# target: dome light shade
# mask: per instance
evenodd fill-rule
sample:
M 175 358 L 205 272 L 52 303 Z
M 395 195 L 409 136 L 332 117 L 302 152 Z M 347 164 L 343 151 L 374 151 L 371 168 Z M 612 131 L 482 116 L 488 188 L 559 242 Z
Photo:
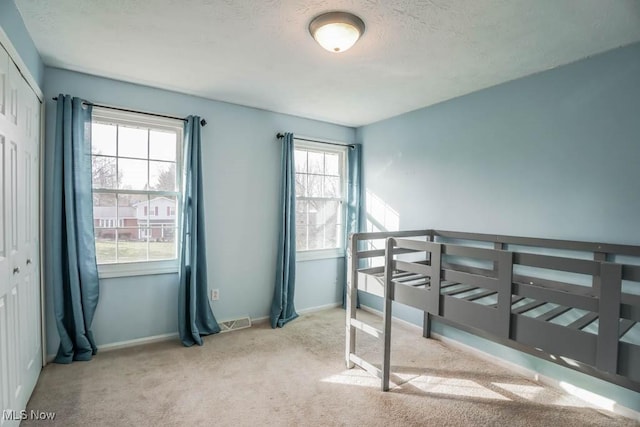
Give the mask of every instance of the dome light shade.
M 318 16 L 311 21 L 309 25 L 309 30 L 313 38 L 325 49 L 331 52 L 338 53 L 346 51 L 354 45 L 364 32 L 365 28 L 364 22 L 358 17 L 352 14 L 345 12 L 330 12 Z

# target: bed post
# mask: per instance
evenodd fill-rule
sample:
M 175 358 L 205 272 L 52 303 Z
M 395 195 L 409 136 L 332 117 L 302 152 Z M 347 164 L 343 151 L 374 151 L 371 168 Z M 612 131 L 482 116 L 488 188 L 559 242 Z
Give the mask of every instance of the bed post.
M 602 280 L 600 276 L 601 275 L 594 275 L 592 281 L 592 287 L 594 292 L 599 295 L 600 291 L 600 288 Z M 602 262 L 606 262 L 607 260 L 607 254 L 603 252 L 595 252 L 594 251 L 593 256 L 594 261 Z
M 423 337 L 426 338 L 431 338 L 431 316 L 429 312 L 425 310 L 424 314 L 423 327 Z
M 602 262 L 600 266 L 600 274 L 601 280 L 599 292 L 599 323 L 596 353 L 596 367 L 601 370 L 610 373 L 617 374 L 618 360 L 620 308 L 621 296 L 622 274 L 622 265 L 606 262 Z
M 391 334 L 392 308 L 392 303 L 394 295 L 394 284 L 392 280 L 394 267 L 393 262 L 393 250 L 395 243 L 395 239 L 391 238 L 387 238 L 385 248 L 384 286 L 384 304 L 383 309 L 384 331 L 384 348 L 382 372 L 382 383 L 381 385 L 382 391 L 389 391 L 390 364 Z
M 504 243 L 498 242 L 494 242 L 494 249 L 499 250 L 505 250 L 506 245 Z M 499 266 L 498 261 L 494 261 L 493 264 L 493 270 L 495 277 L 498 277 L 498 272 Z
M 356 315 L 357 287 L 357 265 L 358 261 L 357 250 L 357 246 L 358 238 L 356 233 L 351 233 L 349 237 L 347 252 L 347 277 L 345 297 L 346 321 L 346 348 L 345 360 L 347 368 L 350 369 L 355 366 L 351 359 L 351 354 L 355 354 L 356 344 L 356 336 L 355 329 L 352 325 L 352 319 L 355 319 Z
M 511 335 L 511 312 L 513 284 L 513 253 L 509 251 L 503 251 L 498 254 L 497 264 L 498 262 L 498 299 L 497 303 L 498 317 L 498 324 L 494 325 L 497 335 L 503 338 L 509 339 Z
M 429 245 L 430 249 L 431 270 L 430 283 L 429 288 L 424 290 L 428 293 L 428 302 L 425 313 L 425 322 L 423 326 L 423 336 L 426 338 L 431 338 L 432 316 L 440 314 L 440 299 L 441 279 L 442 257 L 442 246 L 439 244 Z
M 430 310 L 423 311 L 423 338 L 431 338 L 431 325 L 432 320 Z M 427 231 L 426 240 L 428 242 L 434 242 L 434 231 L 435 230 L 431 229 Z M 429 252 L 428 257 L 429 264 L 433 266 L 433 254 Z M 433 289 L 433 285 L 434 281 L 431 277 L 431 289 Z M 439 298 L 439 294 L 437 297 Z

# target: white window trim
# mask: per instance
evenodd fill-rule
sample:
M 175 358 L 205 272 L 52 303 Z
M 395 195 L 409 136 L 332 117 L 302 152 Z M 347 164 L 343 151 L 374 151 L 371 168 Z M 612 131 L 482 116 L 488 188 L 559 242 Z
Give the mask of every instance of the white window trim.
M 296 251 L 296 262 L 315 261 L 313 260 L 331 259 L 342 258 L 345 256 L 345 252 L 344 248 L 336 248 L 334 249 L 308 250 Z
M 342 175 L 342 193 L 343 197 L 340 199 L 342 210 L 342 230 L 345 234 L 346 220 L 346 210 L 348 183 L 348 164 L 347 159 L 349 146 L 345 142 L 331 141 L 332 144 L 340 144 L 344 147 L 326 144 L 319 140 L 319 142 L 314 142 L 298 139 L 294 137 L 294 148 L 300 148 L 314 151 L 340 153 L 342 154 L 342 163 L 341 167 Z M 344 257 L 346 252 L 344 247 L 338 247 L 339 248 L 306 250 L 300 250 L 296 249 L 296 262 L 301 262 L 328 259 L 332 259 Z M 307 197 L 302 197 L 301 200 L 313 198 Z M 341 246 L 345 243 L 341 242 Z
M 92 120 L 111 122 L 115 124 L 131 126 L 137 126 L 141 124 L 159 129 L 178 131 L 177 151 L 176 156 L 178 194 L 175 201 L 181 206 L 182 196 L 181 192 L 183 173 L 182 169 L 183 127 L 178 125 L 179 119 L 171 119 L 147 115 L 142 113 L 128 112 L 122 112 L 106 108 L 94 107 L 92 113 Z M 178 259 L 150 261 L 128 262 L 98 264 L 98 279 L 125 277 L 145 276 L 163 274 L 174 274 L 178 272 Z M 175 239 L 179 239 L 180 222 L 177 217 L 177 230 Z M 177 244 L 177 255 L 179 255 L 179 244 Z
M 178 259 L 173 260 L 148 261 L 140 262 L 127 262 L 103 264 L 98 264 L 98 274 L 100 279 L 107 278 L 127 277 L 178 273 Z

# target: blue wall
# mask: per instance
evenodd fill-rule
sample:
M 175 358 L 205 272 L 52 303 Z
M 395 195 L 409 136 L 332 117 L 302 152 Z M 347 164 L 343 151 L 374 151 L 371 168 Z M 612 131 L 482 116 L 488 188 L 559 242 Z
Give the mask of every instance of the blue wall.
M 7 35 L 23 61 L 36 81 L 40 88 L 42 88 L 44 79 L 44 64 L 25 26 L 21 16 L 14 3 L 13 0 L 0 0 L 0 26 Z
M 433 228 L 477 232 L 631 244 L 640 245 L 640 166 L 640 43 L 565 66 L 504 84 L 357 129 L 357 141 L 364 143 L 363 156 L 366 188 L 399 216 L 399 229 Z M 581 377 L 568 370 L 516 352 L 516 359 L 550 377 L 566 377 L 597 393 L 604 393 L 630 408 L 640 411 L 639 395 L 616 386 L 601 389 L 601 381 Z M 435 330 L 499 356 L 506 354 L 503 347 L 479 340 L 440 325 Z M 399 316 L 418 325 L 422 317 L 414 310 L 406 308 L 395 311 Z M 363 304 L 378 307 L 380 301 L 365 297 Z
M 640 150 L 640 43 L 566 66 L 498 86 L 358 129 L 358 140 L 364 143 L 364 167 L 367 190 L 374 193 L 399 214 L 400 227 L 404 229 L 424 227 L 542 237 L 640 244 L 639 214 Z
M 351 128 L 235 105 L 53 68 L 46 68 L 44 90 L 47 104 L 46 129 L 46 144 L 54 135 L 55 106 L 51 98 L 60 93 L 71 94 L 98 103 L 180 116 L 196 114 L 207 119 L 208 125 L 203 128 L 203 161 L 207 223 L 207 248 L 210 288 L 220 288 L 220 300 L 211 304 L 219 321 L 248 315 L 253 318 L 268 316 L 274 284 L 276 257 L 281 146 L 275 136 L 278 131 L 291 131 L 299 134 L 348 142 L 354 142 L 355 130 Z M 99 345 L 176 332 L 177 328 L 177 274 L 101 280 L 101 297 L 94 323 L 94 333 Z M 343 259 L 328 260 L 299 262 L 297 268 L 296 306 L 299 310 L 342 302 Z M 54 353 L 58 344 L 58 337 L 48 304 L 48 354 Z

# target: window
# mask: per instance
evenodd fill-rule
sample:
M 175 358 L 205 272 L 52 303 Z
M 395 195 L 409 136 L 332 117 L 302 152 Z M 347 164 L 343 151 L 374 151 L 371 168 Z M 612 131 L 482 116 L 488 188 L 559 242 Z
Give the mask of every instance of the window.
M 94 107 L 91 133 L 92 155 L 93 209 L 94 218 L 97 260 L 101 277 L 107 277 L 177 271 L 177 216 L 157 219 L 160 205 L 172 210 L 179 208 L 180 192 L 180 157 L 182 142 L 183 125 L 181 121 Z
M 299 259 L 308 259 L 343 256 L 344 251 L 344 230 L 346 198 L 346 148 L 338 147 L 325 144 L 316 144 L 295 140 L 296 200 L 296 248 L 299 254 Z

